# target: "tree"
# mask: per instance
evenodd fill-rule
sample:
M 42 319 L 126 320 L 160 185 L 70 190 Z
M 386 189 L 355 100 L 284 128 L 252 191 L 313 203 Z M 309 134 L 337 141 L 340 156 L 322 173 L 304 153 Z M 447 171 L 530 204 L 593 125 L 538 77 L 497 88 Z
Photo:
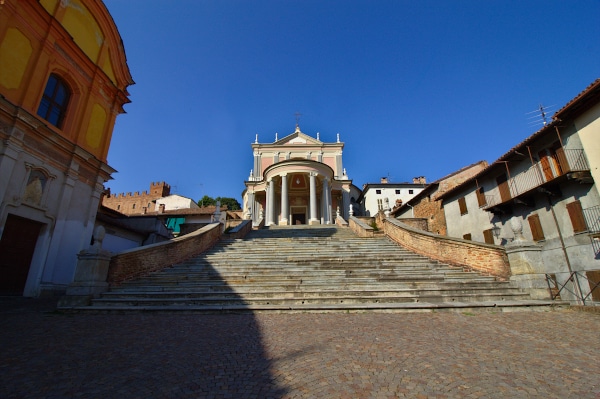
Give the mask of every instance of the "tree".
M 216 200 L 212 198 L 207 195 L 204 195 L 197 203 L 199 207 L 208 206 L 215 206 L 216 204 Z
M 217 197 L 216 200 L 220 201 L 221 205 L 227 205 L 229 211 L 230 210 L 238 210 L 242 209 L 240 204 L 236 199 L 228 197 Z
M 207 196 L 209 195 L 204 195 L 198 202 L 198 206 L 216 206 L 216 201 L 220 201 L 221 205 L 227 205 L 228 210 L 241 210 L 241 205 L 236 199 L 228 197 L 218 197 L 214 198 Z

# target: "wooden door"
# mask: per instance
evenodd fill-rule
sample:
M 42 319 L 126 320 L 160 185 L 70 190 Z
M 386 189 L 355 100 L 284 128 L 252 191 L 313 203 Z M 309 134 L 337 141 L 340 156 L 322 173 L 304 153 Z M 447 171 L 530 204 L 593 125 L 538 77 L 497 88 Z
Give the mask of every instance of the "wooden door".
M 544 175 L 545 181 L 551 181 L 554 177 L 551 164 L 550 162 L 550 158 L 546 150 L 543 150 L 538 153 L 540 160 L 541 165 L 543 174 Z
M 0 293 L 12 295 L 22 295 L 28 276 L 31 262 L 39 234 L 43 224 L 32 220 L 12 215 L 8 215 L 4 230 L 0 244 Z

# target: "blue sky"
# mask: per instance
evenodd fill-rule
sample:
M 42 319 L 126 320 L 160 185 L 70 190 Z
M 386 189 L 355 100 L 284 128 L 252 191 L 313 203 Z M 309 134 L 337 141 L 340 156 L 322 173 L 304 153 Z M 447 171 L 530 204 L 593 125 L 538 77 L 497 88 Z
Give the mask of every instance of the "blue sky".
M 117 119 L 107 161 L 118 171 L 106 185 L 114 193 L 148 190 L 151 181 L 165 181 L 172 185 L 172 192 L 198 200 L 202 195 L 232 197 L 239 200 L 252 164 L 251 144 L 258 133 L 260 142 L 271 142 L 294 132 L 296 113 L 300 113 L 300 130 L 315 138 L 318 131 L 322 141 L 335 141 L 337 132 L 345 145 L 343 160 L 349 176 L 358 187 L 387 175 L 392 182 L 412 181 L 413 176 L 426 176 L 429 182 L 479 160 L 493 161 L 542 126 L 529 119 L 540 104 L 549 107 L 550 116 L 600 76 L 600 0 L 557 1 L 505 1 L 487 0 L 435 1 L 213 0 L 104 0 L 122 36 L 131 72 L 136 83 L 129 88 L 131 102 Z

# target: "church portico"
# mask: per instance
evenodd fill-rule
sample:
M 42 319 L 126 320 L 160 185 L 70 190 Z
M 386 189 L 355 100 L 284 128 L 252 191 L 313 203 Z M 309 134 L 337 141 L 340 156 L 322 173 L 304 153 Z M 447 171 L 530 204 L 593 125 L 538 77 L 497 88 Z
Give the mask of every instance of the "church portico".
M 340 216 L 347 218 L 350 197 L 356 198 L 359 191 L 347 177 L 341 163 L 342 142 L 326 143 L 303 134 L 298 126 L 293 134 L 271 144 L 259 144 L 258 139 L 252 144 L 254 151 L 254 168 L 245 184 L 244 199 L 244 213 L 246 218 L 252 220 L 255 226 L 264 221 L 265 226 L 306 224 L 313 225 L 334 223 L 339 208 Z M 279 158 L 284 153 L 284 160 Z

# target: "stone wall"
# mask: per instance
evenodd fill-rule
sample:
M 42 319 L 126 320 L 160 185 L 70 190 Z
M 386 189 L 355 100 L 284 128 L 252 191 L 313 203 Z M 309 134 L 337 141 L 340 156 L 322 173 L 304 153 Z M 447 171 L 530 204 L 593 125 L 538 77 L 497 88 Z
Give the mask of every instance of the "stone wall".
M 428 231 L 442 235 L 447 234 L 445 216 L 441 201 L 433 201 L 428 197 L 423 197 L 413 208 L 414 218 L 426 218 L 428 221 Z
M 441 236 L 413 228 L 395 219 L 387 218 L 384 224 L 384 230 L 387 236 L 405 248 L 438 261 L 461 267 L 505 280 L 511 276 L 511 270 L 505 249 L 500 246 L 478 243 L 471 241 Z
M 229 231 L 224 234 L 224 237 L 228 239 L 240 239 L 245 237 L 252 229 L 252 220 L 238 220 L 236 225 L 232 227 Z
M 349 227 L 357 236 L 365 238 L 366 237 L 371 238 L 369 237 L 374 237 L 374 229 L 361 220 L 351 215 L 348 222 L 349 223 Z
M 208 250 L 220 239 L 222 226 L 218 223 L 214 223 L 194 232 L 168 241 L 150 245 L 121 252 L 111 258 L 108 274 L 108 282 L 113 285 L 118 284 L 124 281 L 146 275 L 152 272 L 160 270 L 165 268 Z

